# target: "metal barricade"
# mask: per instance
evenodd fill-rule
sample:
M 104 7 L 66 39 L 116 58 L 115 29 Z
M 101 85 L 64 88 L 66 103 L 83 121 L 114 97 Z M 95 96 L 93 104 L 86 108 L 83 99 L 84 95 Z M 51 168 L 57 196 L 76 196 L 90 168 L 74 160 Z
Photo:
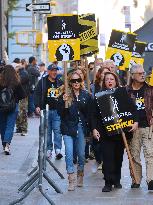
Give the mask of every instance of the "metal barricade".
M 39 135 L 39 140 L 38 159 L 38 166 L 35 167 L 28 175 L 30 178 L 17 190 L 23 192 L 23 195 L 18 199 L 8 204 L 10 205 L 14 205 L 20 202 L 26 198 L 30 193 L 33 189 L 37 187 L 40 192 L 48 201 L 51 205 L 55 205 L 55 204 L 45 192 L 44 193 L 43 186 L 43 178 L 46 179 L 49 184 L 54 188 L 57 193 L 62 193 L 61 189 L 57 186 L 55 182 L 49 177 L 46 171 L 47 165 L 46 161 L 47 162 L 48 162 L 50 166 L 54 169 L 61 178 L 62 179 L 64 179 L 64 177 L 52 162 L 48 159 L 47 154 L 47 140 L 48 120 L 48 105 L 46 105 L 46 109 L 45 110 L 41 110 L 40 118 Z

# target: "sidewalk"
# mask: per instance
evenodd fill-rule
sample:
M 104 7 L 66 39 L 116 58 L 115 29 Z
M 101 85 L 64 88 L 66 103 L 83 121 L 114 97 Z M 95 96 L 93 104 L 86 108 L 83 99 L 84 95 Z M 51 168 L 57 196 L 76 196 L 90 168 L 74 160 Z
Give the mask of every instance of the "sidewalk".
M 73 192 L 67 192 L 67 176 L 65 168 L 65 163 L 64 158 L 59 161 L 53 159 L 54 164 L 60 171 L 65 177 L 65 180 L 61 179 L 53 169 L 48 164 L 47 169 L 48 175 L 53 179 L 63 192 L 63 194 L 57 194 L 51 186 L 44 180 L 43 183 L 43 189 L 55 203 L 57 205 L 153 205 L 153 193 L 148 193 L 147 186 L 145 180 L 145 171 L 143 168 L 143 172 L 144 177 L 140 189 L 134 190 L 130 189 L 131 181 L 129 174 L 128 160 L 125 154 L 122 172 L 122 182 L 123 188 L 120 190 L 114 190 L 109 193 L 102 193 L 101 191 L 104 184 L 103 176 L 99 170 L 98 173 L 94 174 L 91 173 L 91 168 L 94 161 L 89 161 L 85 167 L 84 188 L 78 188 Z M 11 148 L 12 152 L 12 156 L 5 156 L 1 151 L 0 156 L 0 205 L 8 205 L 12 201 L 16 199 L 20 196 L 17 192 L 19 187 L 26 181 L 27 177 L 27 173 L 32 167 L 33 161 L 36 161 L 36 156 L 38 144 L 38 133 L 39 119 L 35 118 L 29 120 L 29 135 L 24 137 L 22 136 L 15 136 L 12 142 Z M 20 205 L 49 205 L 48 201 L 41 195 L 36 187 L 30 194 Z M 144 165 L 144 158 L 143 163 Z M 64 149 L 63 152 L 64 155 Z
M 17 197 L 18 193 L 17 194 L 17 190 L 21 184 L 25 181 L 27 176 L 27 172 L 31 166 L 36 155 L 38 144 L 38 133 L 39 119 L 37 118 L 35 119 L 30 119 L 29 122 L 29 131 L 27 136 L 22 136 L 14 134 L 14 136 L 11 145 L 11 155 L 8 156 L 4 155 L 2 146 L 0 144 L 0 205 L 8 205 L 8 203 L 12 201 L 12 199 Z

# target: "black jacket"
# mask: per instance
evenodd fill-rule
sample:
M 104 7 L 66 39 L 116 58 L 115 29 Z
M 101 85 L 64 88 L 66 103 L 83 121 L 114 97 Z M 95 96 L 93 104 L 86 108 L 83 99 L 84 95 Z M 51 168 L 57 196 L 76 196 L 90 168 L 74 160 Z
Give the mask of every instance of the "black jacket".
M 23 67 L 24 68 L 20 68 L 18 72 L 19 74 L 21 83 L 27 97 L 29 95 L 30 91 L 29 76 L 29 75 L 26 69 Z
M 29 64 L 27 68 L 27 71 L 29 75 L 29 82 L 30 92 L 33 93 L 38 81 L 38 78 L 40 75 L 39 69 L 38 71 L 36 64 L 34 67 L 32 64 Z
M 48 77 L 48 75 L 46 76 L 41 78 L 38 83 L 35 89 L 34 94 L 34 101 L 35 107 L 40 107 L 41 109 L 45 109 L 46 104 L 45 103 L 45 95 L 47 91 L 46 85 L 46 81 Z M 57 83 L 57 87 L 60 87 L 63 83 L 61 80 L 57 79 L 56 78 Z
M 26 94 L 20 82 L 18 85 L 13 88 L 12 87 L 14 97 L 17 104 L 20 100 L 21 100 L 25 98 L 26 96 Z M 4 87 L 0 86 L 0 91 L 6 87 Z
M 87 91 L 83 90 L 81 90 L 79 95 L 78 98 L 74 97 L 74 100 L 69 108 L 65 108 L 65 104 L 62 97 L 59 99 L 58 110 L 59 113 L 61 117 L 61 131 L 62 135 L 66 135 L 74 137 L 78 136 L 77 135 L 78 126 L 79 120 L 82 125 L 85 137 L 88 133 L 89 128 L 88 126 L 89 110 L 91 103 L 92 100 L 91 97 Z

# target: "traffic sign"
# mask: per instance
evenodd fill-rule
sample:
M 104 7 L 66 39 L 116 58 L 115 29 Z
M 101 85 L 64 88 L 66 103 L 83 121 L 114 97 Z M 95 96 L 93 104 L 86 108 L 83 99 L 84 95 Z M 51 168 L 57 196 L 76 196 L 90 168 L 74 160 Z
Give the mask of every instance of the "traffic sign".
M 51 11 L 50 3 L 37 3 L 35 4 L 26 4 L 26 11 L 31 11 L 36 13 L 36 12 L 45 14 L 46 12 L 47 14 L 52 12 Z

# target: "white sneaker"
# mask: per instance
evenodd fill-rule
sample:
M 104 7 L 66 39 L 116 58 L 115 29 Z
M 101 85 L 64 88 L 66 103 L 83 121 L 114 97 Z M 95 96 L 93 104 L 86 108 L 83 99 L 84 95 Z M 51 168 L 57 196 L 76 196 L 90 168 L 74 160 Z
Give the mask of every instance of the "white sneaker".
M 92 169 L 92 173 L 96 173 L 98 169 L 99 163 L 95 161 L 91 169 Z
M 50 160 L 52 157 L 52 151 L 51 150 L 47 150 L 47 156 Z

